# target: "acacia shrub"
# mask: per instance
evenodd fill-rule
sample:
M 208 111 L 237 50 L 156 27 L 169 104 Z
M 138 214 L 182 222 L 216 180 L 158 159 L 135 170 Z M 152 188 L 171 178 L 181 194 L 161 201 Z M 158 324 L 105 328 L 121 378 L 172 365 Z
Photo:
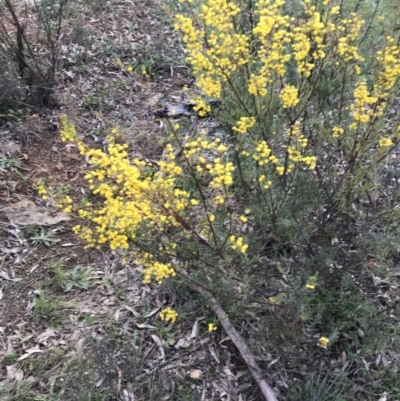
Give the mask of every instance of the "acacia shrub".
M 85 222 L 73 229 L 90 246 L 99 247 L 105 244 L 135 256 L 136 263 L 143 266 L 144 283 L 176 277 L 189 285 L 195 283 L 213 294 L 234 321 L 251 323 L 257 330 L 246 329 L 249 342 L 261 352 L 270 351 L 279 354 L 283 362 L 295 359 L 300 346 L 318 346 L 333 353 L 332 343 L 351 352 L 353 347 L 341 333 L 366 333 L 363 351 L 372 353 L 379 343 L 388 341 L 388 322 L 372 300 L 363 295 L 372 284 L 365 270 L 370 263 L 387 266 L 387 279 L 392 280 L 391 270 L 398 250 L 397 208 L 398 190 L 387 180 L 395 167 L 395 156 L 400 134 L 399 115 L 393 108 L 399 88 L 400 62 L 399 37 L 374 9 L 366 22 L 361 18 L 358 5 L 344 11 L 337 1 L 306 1 L 292 9 L 284 0 L 267 1 L 186 0 L 187 14 L 176 16 L 176 28 L 182 32 L 188 61 L 192 68 L 199 94 L 192 97 L 200 116 L 214 113 L 222 128 L 211 135 L 186 121 L 171 125 L 163 157 L 158 163 L 131 157 L 116 128 L 111 131 L 106 150 L 86 148 L 66 116 L 62 116 L 62 140 L 75 142 L 91 166 L 85 177 L 94 196 L 81 202 L 78 213 Z M 179 317 L 169 305 L 159 316 L 173 322 Z M 73 208 L 71 199 L 59 198 L 58 203 L 69 212 Z M 319 349 L 300 356 L 311 362 Z M 311 328 L 320 334 L 317 340 L 306 335 Z M 367 46 L 378 33 L 380 38 L 374 48 Z
M 378 8 L 362 9 L 359 2 L 312 1 L 300 2 L 270 1 L 244 2 L 184 1 L 189 11 L 177 17 L 176 28 L 182 31 L 189 63 L 192 67 L 201 96 L 196 99 L 200 115 L 211 111 L 207 99 L 214 98 L 219 100 L 216 117 L 225 127 L 225 139 L 230 145 L 231 156 L 235 166 L 236 199 L 240 199 L 241 208 L 253 209 L 251 241 L 253 279 L 259 286 L 276 279 L 277 269 L 264 269 L 263 256 L 279 266 L 279 259 L 285 256 L 289 285 L 279 289 L 288 296 L 291 286 L 299 286 L 318 272 L 319 290 L 331 295 L 331 301 L 326 302 L 325 317 L 331 316 L 331 306 L 353 274 L 358 275 L 366 257 L 364 239 L 373 232 L 396 233 L 395 214 L 386 214 L 398 198 L 398 192 L 385 181 L 394 162 L 399 136 L 399 113 L 393 112 L 399 87 L 399 35 L 394 28 L 393 19 L 379 15 Z M 322 315 L 302 302 L 304 294 L 284 299 L 292 298 L 297 317 L 320 320 Z M 381 253 L 382 241 L 374 247 L 368 246 L 369 258 Z M 334 318 L 329 326 L 333 330 L 337 323 Z M 320 310 L 324 302 L 317 302 Z

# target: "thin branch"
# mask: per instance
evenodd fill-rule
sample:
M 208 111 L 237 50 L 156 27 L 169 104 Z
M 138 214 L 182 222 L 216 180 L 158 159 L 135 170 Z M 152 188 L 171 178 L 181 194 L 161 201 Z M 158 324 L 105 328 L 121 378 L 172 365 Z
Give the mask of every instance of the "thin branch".
M 229 318 L 222 307 L 219 304 L 210 291 L 196 283 L 188 280 L 187 283 L 192 289 L 204 297 L 207 302 L 218 318 L 219 321 L 223 328 L 237 348 L 241 356 L 247 365 L 252 375 L 260 389 L 266 401 L 279 401 L 273 390 L 266 381 L 260 368 L 258 365 L 254 356 L 244 340 L 232 324 Z

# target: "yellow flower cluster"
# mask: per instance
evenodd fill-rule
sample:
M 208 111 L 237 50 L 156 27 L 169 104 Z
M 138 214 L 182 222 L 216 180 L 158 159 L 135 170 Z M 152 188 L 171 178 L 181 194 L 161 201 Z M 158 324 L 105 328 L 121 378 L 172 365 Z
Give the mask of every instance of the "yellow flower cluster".
M 248 218 L 246 216 L 242 215 L 238 217 L 238 220 L 242 222 L 243 223 L 247 222 L 248 220 Z
M 93 193 L 100 195 L 105 199 L 103 207 L 97 210 L 83 209 L 79 211 L 79 216 L 96 224 L 95 228 L 81 228 L 76 230 L 89 246 L 93 246 L 110 243 L 111 249 L 123 248 L 127 249 L 129 245 L 129 238 L 135 238 L 136 233 L 143 225 L 155 226 L 163 224 L 176 225 L 175 215 L 181 210 L 187 206 L 189 194 L 184 191 L 175 190 L 175 182 L 182 169 L 174 161 L 174 155 L 172 147 L 167 147 L 165 160 L 160 162 L 159 169 L 152 179 L 145 176 L 146 163 L 137 159 L 130 162 L 127 157 L 126 146 L 115 143 L 114 137 L 110 135 L 107 153 L 97 149 L 84 151 L 94 169 L 85 176 Z
M 338 39 L 337 49 L 338 53 L 344 62 L 359 61 L 365 60 L 359 55 L 358 51 L 357 42 L 360 38 L 362 31 L 362 27 L 364 22 L 356 13 L 351 13 L 350 18 L 341 20 L 340 25 L 335 28 L 339 34 L 342 33 L 345 35 Z M 335 13 L 339 11 L 333 7 L 332 9 Z
M 48 191 L 45 185 L 43 185 L 45 184 L 40 182 L 35 185 L 35 187 L 40 197 L 44 200 L 48 200 Z
M 67 195 L 58 198 L 57 201 L 57 207 L 61 209 L 62 209 L 63 212 L 67 213 L 71 213 L 72 211 L 73 201 L 71 197 Z
M 317 343 L 318 346 L 324 349 L 327 349 L 328 346 L 330 341 L 329 338 L 325 337 L 320 337 Z
M 218 327 L 213 323 L 209 323 L 208 326 L 208 331 L 213 332 L 211 331 L 216 331 Z
M 399 47 L 393 44 L 394 39 L 388 36 L 385 40 L 389 43 L 383 50 L 377 52 L 377 60 L 380 66 L 380 71 L 373 89 L 372 93 L 368 90 L 367 83 L 363 80 L 358 82 L 354 90 L 354 101 L 350 107 L 352 111 L 355 122 L 349 125 L 351 129 L 357 129 L 360 124 L 366 124 L 373 118 L 382 116 L 385 110 L 386 102 L 389 92 L 397 81 L 400 76 L 400 51 Z M 335 135 L 341 135 L 336 131 Z M 382 143 L 386 143 L 384 137 Z
M 196 97 L 192 99 L 191 98 L 191 102 L 196 105 L 193 108 L 193 110 L 198 112 L 199 116 L 202 117 L 206 116 L 207 114 L 211 112 L 211 106 L 205 102 L 203 98 L 199 97 Z
M 245 156 L 250 156 L 257 164 L 257 173 L 259 174 L 258 181 L 261 185 L 261 188 L 266 189 L 270 188 L 272 184 L 272 181 L 267 179 L 267 175 L 271 172 L 271 170 L 259 168 L 269 165 L 275 165 L 279 163 L 279 158 L 273 155 L 271 150 L 266 141 L 260 141 L 255 143 L 255 147 L 252 149 L 242 151 L 241 154 Z M 285 167 L 281 166 L 273 167 L 273 168 L 279 175 L 283 175 L 285 171 Z M 287 167 L 286 172 L 290 173 L 293 169 L 294 166 L 292 164 Z M 301 157 L 297 158 L 293 157 L 293 161 L 303 161 L 303 157 L 299 154 Z M 305 138 L 299 137 L 299 143 L 304 143 Z M 289 153 L 292 152 L 293 146 L 288 148 Z
M 293 147 L 289 146 L 287 149 L 287 151 L 289 155 L 289 160 L 293 161 L 294 162 L 302 162 L 308 166 L 310 170 L 314 170 L 316 166 L 316 162 L 317 160 L 315 156 L 302 156 L 302 154 L 297 150 Z
M 183 153 L 188 159 L 190 158 L 197 161 L 196 169 L 197 173 L 202 174 L 205 172 L 209 173 L 211 177 L 210 186 L 215 189 L 222 188 L 232 185 L 233 181 L 233 175 L 234 167 L 232 162 L 225 162 L 221 156 L 211 157 L 210 153 L 206 154 L 203 152 L 208 151 L 213 151 L 219 155 L 225 153 L 229 148 L 229 147 L 221 143 L 220 139 L 216 138 L 213 142 L 210 141 L 203 136 L 200 136 L 199 138 L 186 142 Z M 219 197 L 216 199 L 216 203 L 223 204 L 223 198 Z
M 253 73 L 250 77 L 248 84 L 248 90 L 251 95 L 260 96 L 265 97 L 267 94 L 267 84 L 268 82 L 266 77 L 265 76 L 257 75 Z
M 285 173 L 285 167 L 283 166 L 277 166 L 276 169 L 277 174 L 280 176 L 284 175 Z M 286 173 L 290 173 L 293 169 L 293 165 L 288 165 L 286 169 Z
M 312 54 L 314 60 L 323 59 L 326 57 L 325 49 L 324 36 L 328 33 L 328 28 L 325 23 L 321 18 L 321 14 L 316 10 L 315 5 L 306 10 L 310 18 L 305 26 L 305 32 L 310 32 L 312 40 L 314 44 L 315 48 Z M 306 76 L 310 74 L 310 72 L 314 66 L 313 64 L 309 64 L 305 70 L 307 71 Z
M 215 205 L 221 205 L 225 203 L 225 200 L 223 196 L 219 195 L 218 195 L 214 197 L 212 201 Z
M 368 90 L 367 85 L 365 81 L 359 81 L 356 86 L 354 93 L 354 103 L 350 106 L 353 113 L 353 119 L 358 122 L 362 123 L 366 123 L 370 120 L 370 116 L 374 114 L 374 110 L 368 106 L 375 104 L 379 98 L 375 96 L 372 96 Z
M 279 304 L 285 299 L 286 295 L 287 294 L 283 293 L 284 292 L 280 293 L 276 296 L 274 297 L 270 297 L 268 298 L 268 302 L 273 305 Z
M 291 173 L 294 169 L 294 163 L 302 163 L 306 164 L 309 168 L 311 170 L 315 169 L 317 158 L 314 156 L 308 156 L 304 154 L 304 150 L 307 146 L 308 142 L 307 138 L 303 135 L 301 135 L 300 128 L 300 123 L 297 121 L 284 131 L 289 143 L 286 148 L 286 152 L 288 156 L 288 160 L 293 163 L 290 163 L 285 166 L 281 165 L 276 166 L 275 170 L 279 176 L 280 176 L 286 173 Z M 258 162 L 258 166 L 263 166 L 269 164 L 269 163 L 278 164 L 280 160 L 276 156 L 271 154 L 271 149 L 265 141 L 259 141 L 251 152 L 246 151 L 242 151 L 242 154 L 246 156 L 251 153 L 253 154 L 252 158 Z M 262 174 L 259 178 L 259 182 L 264 182 L 266 178 L 265 174 Z M 265 183 L 264 188 L 266 189 L 270 187 L 271 183 L 269 181 Z
M 308 143 L 308 139 L 303 135 L 302 134 L 299 138 L 298 142 L 300 147 L 302 148 L 306 148 Z
M 306 288 L 312 290 L 314 290 L 318 284 L 318 278 L 319 272 L 318 272 L 311 276 L 310 276 L 308 281 L 306 285 Z
M 214 161 L 214 165 L 208 165 L 206 166 L 213 178 L 210 185 L 216 188 L 220 188 L 232 185 L 233 179 L 232 173 L 235 168 L 232 162 L 224 163 L 221 158 L 215 158 Z
M 256 14 L 259 18 L 257 23 L 253 30 L 253 35 L 258 38 L 261 44 L 257 54 L 258 61 L 261 63 L 259 74 L 268 83 L 272 83 L 274 72 L 283 78 L 286 71 L 286 63 L 290 61 L 291 55 L 287 48 L 287 44 L 291 42 L 291 37 L 290 26 L 291 20 L 288 16 L 280 15 L 279 10 L 282 5 L 284 5 L 285 1 L 279 0 L 272 3 L 268 0 L 259 0 L 257 3 Z M 248 91 L 252 90 L 250 86 Z
M 165 308 L 159 313 L 159 316 L 161 320 L 170 321 L 173 323 L 175 323 L 178 316 L 178 314 L 176 311 L 169 307 Z
M 231 248 L 235 250 L 239 250 L 239 252 L 243 254 L 246 253 L 247 249 L 248 249 L 248 245 L 243 243 L 243 238 L 241 237 L 236 237 L 233 235 L 231 236 L 230 236 L 229 240 L 231 244 Z
M 203 89 L 203 93 L 207 96 L 215 98 L 220 98 L 222 88 L 221 83 L 219 78 L 207 76 L 203 74 L 201 75 L 200 75 L 196 82 L 197 86 Z
M 273 2 L 266 0 L 262 0 L 257 2 L 257 13 L 259 16 L 259 22 L 253 30 L 254 35 L 258 36 L 262 44 L 257 55 L 259 60 L 263 65 L 259 73 L 259 79 L 255 74 L 250 77 L 249 93 L 254 94 L 260 94 L 260 88 L 267 83 L 273 82 L 273 74 L 276 73 L 283 78 L 286 71 L 286 64 L 293 58 L 297 64 L 297 72 L 301 75 L 309 77 L 315 65 L 315 61 L 326 57 L 325 46 L 326 48 L 325 38 L 328 33 L 335 31 L 336 27 L 334 23 L 322 20 L 321 14 L 317 11 L 315 6 L 309 7 L 309 2 L 305 2 L 306 13 L 308 16 L 307 23 L 296 26 L 295 19 L 284 15 L 280 15 L 280 7 L 285 4 L 284 0 Z M 335 16 L 339 11 L 339 7 L 333 7 L 331 11 L 330 15 Z M 287 45 L 291 44 L 291 52 Z
M 243 134 L 245 134 L 248 130 L 249 129 L 253 127 L 256 122 L 256 121 L 255 117 L 241 117 L 237 123 L 232 129 L 237 132 Z
M 354 123 L 350 124 L 350 128 L 354 130 L 358 128 L 360 124 L 365 124 L 375 118 L 383 116 L 386 106 L 386 101 L 390 91 L 398 80 L 400 76 L 400 50 L 398 46 L 394 45 L 394 39 L 390 36 L 386 38 L 388 45 L 382 50 L 377 52 L 377 60 L 380 67 L 380 71 L 374 84 L 372 94 L 368 89 L 366 81 L 359 81 L 354 90 L 354 101 L 350 108 L 353 114 Z M 385 143 L 385 137 L 382 142 Z
M 340 12 L 340 6 L 335 6 L 334 8 L 333 6 L 330 12 L 331 15 L 338 15 Z
M 293 44 L 294 58 L 297 63 L 297 70 L 299 74 L 304 74 L 305 77 L 309 77 L 315 64 L 307 62 L 307 58 L 309 55 L 311 47 L 311 41 L 309 37 L 306 32 L 305 33 L 301 27 L 297 27 L 293 29 L 294 33 Z
M 293 146 L 288 146 L 287 151 L 287 152 L 289 156 L 289 160 L 293 161 L 294 162 L 299 162 L 302 160 L 302 156 L 300 152 Z
M 338 138 L 344 133 L 344 129 L 340 127 L 334 126 L 332 129 L 332 137 L 334 138 Z
M 393 141 L 389 138 L 381 138 L 379 142 L 379 146 L 383 148 L 384 147 L 389 147 L 393 145 Z
M 35 186 L 38 193 L 40 197 L 44 200 L 52 199 L 60 210 L 61 209 L 64 213 L 72 213 L 73 202 L 72 198 L 68 195 L 64 193 L 56 193 L 52 187 L 47 188 L 43 182 L 38 182 Z
M 186 43 L 187 51 L 188 55 L 187 60 L 191 65 L 194 72 L 198 77 L 196 84 L 202 91 L 205 95 L 216 98 L 221 96 L 222 83 L 226 81 L 232 72 L 234 72 L 238 67 L 247 63 L 247 57 L 249 53 L 249 41 L 248 36 L 236 33 L 233 18 L 239 14 L 240 10 L 233 2 L 229 2 L 225 0 L 208 0 L 202 4 L 197 20 L 202 22 L 203 26 L 196 26 L 191 19 L 178 14 L 176 17 L 175 29 L 180 29 L 183 33 L 183 39 Z
M 390 36 L 386 38 L 388 44 L 383 51 L 377 51 L 377 60 L 381 67 L 381 71 L 378 76 L 377 82 L 374 89 L 381 97 L 386 97 L 388 93 L 392 88 L 398 79 L 400 75 L 400 50 L 398 46 L 394 45 L 394 39 Z
M 259 166 L 262 166 L 269 163 L 269 162 L 276 163 L 278 162 L 278 158 L 276 156 L 272 155 L 271 154 L 271 150 L 268 145 L 265 141 L 260 141 L 257 145 L 255 149 L 255 154 L 252 156 L 254 160 L 258 162 Z
M 306 148 L 308 143 L 307 139 L 304 135 L 300 135 L 301 131 L 300 132 L 301 127 L 300 123 L 301 122 L 297 121 L 295 123 L 291 125 L 289 131 L 288 135 L 290 138 L 292 143 L 301 148 Z
M 164 279 L 176 276 L 176 272 L 170 263 L 162 263 L 155 260 L 153 256 L 147 253 L 145 253 L 139 257 L 135 260 L 135 264 L 144 266 L 143 274 L 144 276 L 143 283 L 148 284 L 154 279 L 160 285 Z
M 282 106 L 284 109 L 292 107 L 295 107 L 299 102 L 298 94 L 298 90 L 295 86 L 288 85 L 281 90 L 280 97 L 282 101 L 283 105 Z
M 258 180 L 262 185 L 263 188 L 266 189 L 270 188 L 271 184 L 272 186 L 272 182 L 271 180 L 267 180 L 266 182 L 266 175 L 262 174 L 262 176 L 261 174 Z
M 75 126 L 73 124 L 69 123 L 66 115 L 62 115 L 60 116 L 61 130 L 61 140 L 64 142 L 75 142 L 77 139 L 77 135 Z
M 184 155 L 189 158 L 194 155 L 198 155 L 204 150 L 216 150 L 220 144 L 220 140 L 218 137 L 213 143 L 203 136 L 199 136 L 201 137 L 192 140 L 186 139 L 189 140 L 185 143 L 184 150 Z M 206 159 L 200 155 L 199 160 L 201 163 L 205 163 Z M 228 148 L 224 146 L 224 150 L 227 150 Z

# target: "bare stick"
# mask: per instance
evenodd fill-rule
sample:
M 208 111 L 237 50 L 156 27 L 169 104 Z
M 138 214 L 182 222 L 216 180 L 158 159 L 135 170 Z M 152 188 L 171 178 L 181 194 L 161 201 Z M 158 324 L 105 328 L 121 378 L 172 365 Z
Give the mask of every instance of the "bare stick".
M 187 281 L 188 285 L 194 290 L 200 294 L 205 298 L 209 305 L 217 316 L 220 323 L 230 338 L 237 348 L 262 392 L 266 401 L 278 401 L 277 397 L 272 389 L 266 381 L 257 363 L 253 354 L 241 336 L 232 324 L 229 318 L 222 307 L 218 303 L 217 301 L 207 289 L 193 281 Z

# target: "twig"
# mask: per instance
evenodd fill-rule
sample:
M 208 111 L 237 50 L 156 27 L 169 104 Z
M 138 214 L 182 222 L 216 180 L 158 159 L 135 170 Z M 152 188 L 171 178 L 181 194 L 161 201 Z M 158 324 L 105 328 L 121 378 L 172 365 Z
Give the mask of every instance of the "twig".
M 216 299 L 212 296 L 211 292 L 193 281 L 187 281 L 188 285 L 194 290 L 205 298 L 211 308 L 217 316 L 220 323 L 229 337 L 235 345 L 243 359 L 247 365 L 253 377 L 257 383 L 266 401 L 278 401 L 277 397 L 272 389 L 268 384 L 264 378 L 261 370 L 259 367 L 253 354 L 241 336 L 232 324 L 229 318 L 222 307 L 218 303 Z

